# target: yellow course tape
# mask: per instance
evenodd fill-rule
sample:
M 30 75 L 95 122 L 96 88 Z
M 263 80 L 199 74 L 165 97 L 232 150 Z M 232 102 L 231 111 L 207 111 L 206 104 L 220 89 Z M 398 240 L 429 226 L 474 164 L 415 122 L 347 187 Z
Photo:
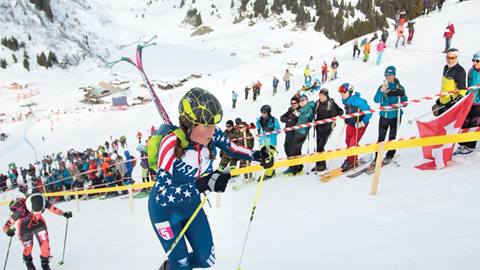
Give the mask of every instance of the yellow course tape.
M 386 151 L 395 149 L 412 148 L 437 145 L 480 140 L 480 132 L 471 132 L 467 133 L 420 138 L 401 140 L 389 141 L 384 143 L 384 150 Z M 378 148 L 378 144 L 370 144 L 361 146 L 319 153 L 315 153 L 308 155 L 275 161 L 273 168 L 280 168 L 307 163 L 311 163 L 319 161 L 339 158 L 354 155 L 376 152 Z M 67 191 L 48 193 L 42 194 L 45 196 L 66 196 L 92 194 L 119 191 L 128 190 L 130 187 L 133 190 L 145 188 L 154 186 L 154 182 L 146 182 L 130 185 L 132 186 L 122 186 L 93 189 L 89 189 L 77 191 Z M 264 168 L 259 165 L 253 165 L 247 167 L 234 169 L 230 172 L 233 176 L 260 171 Z M 7 202 L 0 202 L 0 206 L 9 204 Z

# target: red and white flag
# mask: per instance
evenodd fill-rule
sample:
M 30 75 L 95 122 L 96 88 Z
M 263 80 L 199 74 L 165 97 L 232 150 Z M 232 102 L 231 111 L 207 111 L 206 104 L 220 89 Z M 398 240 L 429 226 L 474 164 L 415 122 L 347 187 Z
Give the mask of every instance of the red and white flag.
M 470 94 L 462 99 L 440 116 L 428 122 L 417 121 L 420 137 L 438 136 L 452 134 L 457 134 L 461 133 L 462 127 L 466 117 L 469 112 L 473 102 L 474 94 Z M 423 157 L 426 159 L 430 159 L 431 161 L 414 167 L 423 170 L 434 170 L 443 168 L 447 166 L 447 162 L 451 160 L 455 143 L 450 144 L 429 146 L 422 147 L 423 153 Z

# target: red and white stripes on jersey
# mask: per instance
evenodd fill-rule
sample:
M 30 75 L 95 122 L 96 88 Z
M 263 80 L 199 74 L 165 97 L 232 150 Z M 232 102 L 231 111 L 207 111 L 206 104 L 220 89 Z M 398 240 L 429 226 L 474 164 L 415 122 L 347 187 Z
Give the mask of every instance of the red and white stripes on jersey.
M 175 157 L 174 152 L 177 138 L 175 134 L 171 133 L 163 138 L 159 147 L 157 168 L 161 168 L 170 173 L 172 173 L 173 163 L 175 159 Z

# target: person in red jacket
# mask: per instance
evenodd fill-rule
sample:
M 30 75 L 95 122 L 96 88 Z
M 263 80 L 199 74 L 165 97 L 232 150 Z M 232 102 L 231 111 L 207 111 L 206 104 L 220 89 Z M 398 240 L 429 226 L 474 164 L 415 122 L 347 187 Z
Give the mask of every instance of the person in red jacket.
M 447 27 L 445 28 L 444 35 L 443 35 L 445 39 L 445 50 L 442 52 L 445 53 L 450 49 L 451 44 L 451 40 L 454 34 L 455 34 L 455 30 L 454 25 L 450 22 L 449 22 Z
M 52 213 L 62 216 L 68 219 L 72 217 L 72 213 L 70 211 L 64 212 L 54 206 L 39 193 L 30 194 L 26 199 L 20 198 L 11 201 L 9 206 L 12 213 L 10 217 L 3 227 L 3 231 L 10 237 L 14 237 L 15 233 L 14 225 L 18 222 L 18 234 L 23 246 L 23 258 L 28 270 L 34 270 L 36 269 L 31 255 L 33 247 L 33 238 L 35 237 L 39 243 L 40 247 L 40 257 L 42 270 L 50 270 L 49 262 L 50 260 L 50 252 L 49 237 L 45 220 L 42 214 L 44 210 L 48 210 Z

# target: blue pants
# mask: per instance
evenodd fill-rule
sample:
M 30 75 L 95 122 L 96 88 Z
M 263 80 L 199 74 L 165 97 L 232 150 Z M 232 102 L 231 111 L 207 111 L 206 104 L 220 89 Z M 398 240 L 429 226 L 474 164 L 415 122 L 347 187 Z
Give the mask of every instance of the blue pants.
M 377 57 L 376 64 L 379 65 L 381 64 L 381 59 L 383 54 L 383 50 L 382 52 L 377 52 Z
M 207 217 L 202 209 L 197 215 L 182 238 L 178 243 L 169 256 L 169 270 L 189 270 L 195 268 L 210 268 L 215 262 L 215 253 L 210 226 Z M 154 198 L 157 194 L 158 190 L 155 186 L 150 193 L 148 206 L 151 222 L 155 232 L 163 247 L 166 253 L 193 213 L 193 210 L 182 211 L 182 209 L 161 207 Z M 185 238 L 187 239 L 193 251 L 189 253 Z
M 285 85 L 286 91 L 288 91 L 290 87 L 290 81 L 285 81 Z

